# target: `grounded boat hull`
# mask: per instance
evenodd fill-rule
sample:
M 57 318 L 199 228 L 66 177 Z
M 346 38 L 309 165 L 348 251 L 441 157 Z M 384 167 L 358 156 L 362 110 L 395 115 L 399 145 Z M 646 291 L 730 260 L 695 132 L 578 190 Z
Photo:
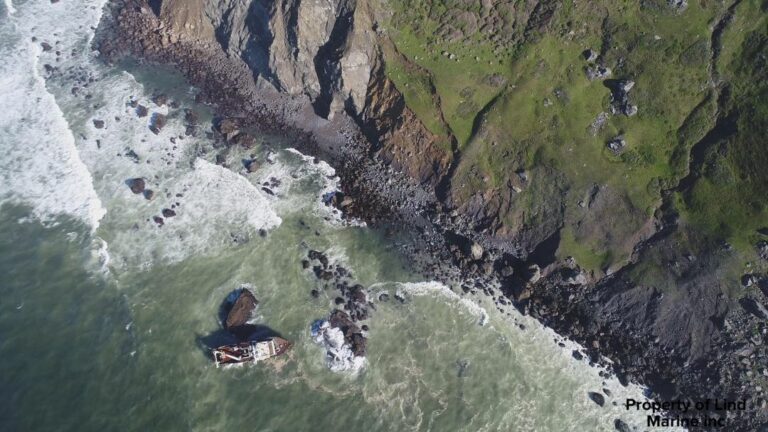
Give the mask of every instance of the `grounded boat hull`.
M 262 341 L 254 341 L 222 346 L 217 348 L 212 351 L 213 357 L 217 367 L 224 366 L 251 363 L 257 363 L 283 354 L 289 350 L 292 344 L 288 341 L 279 337 L 273 337 Z

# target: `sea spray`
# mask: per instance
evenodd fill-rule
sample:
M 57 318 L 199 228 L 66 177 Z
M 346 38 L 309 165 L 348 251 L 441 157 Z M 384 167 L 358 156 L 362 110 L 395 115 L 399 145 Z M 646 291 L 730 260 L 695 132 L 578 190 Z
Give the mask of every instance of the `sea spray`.
M 325 349 L 325 360 L 328 368 L 334 372 L 344 372 L 357 373 L 362 369 L 366 362 L 365 357 L 354 355 L 351 347 L 345 340 L 344 334 L 342 330 L 331 326 L 327 320 L 315 320 L 311 326 L 311 336 L 314 342 L 321 346 Z

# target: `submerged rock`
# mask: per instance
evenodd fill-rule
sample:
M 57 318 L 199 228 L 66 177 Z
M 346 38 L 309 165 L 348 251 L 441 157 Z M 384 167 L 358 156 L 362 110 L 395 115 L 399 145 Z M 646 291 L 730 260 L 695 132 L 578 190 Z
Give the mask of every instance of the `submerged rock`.
M 614 424 L 614 429 L 619 432 L 631 432 L 629 425 L 622 420 L 620 419 L 615 419 Z
M 160 132 L 167 123 L 167 119 L 165 115 L 160 113 L 154 113 L 151 120 L 150 129 L 156 135 L 160 133 Z
M 139 194 L 144 192 L 145 190 L 145 180 L 142 178 L 132 178 L 134 179 L 129 179 L 127 183 L 131 190 L 134 194 Z
M 148 114 L 148 108 L 140 104 L 136 106 L 135 111 L 137 116 L 141 118 L 142 117 L 146 117 Z
M 595 392 L 588 392 L 588 395 L 590 399 L 598 405 L 602 407 L 605 403 L 605 399 L 603 395 L 599 393 Z
M 359 332 L 354 334 L 350 337 L 345 336 L 344 332 L 339 328 L 333 326 L 328 320 L 316 320 L 311 327 L 311 335 L 314 341 L 325 348 L 326 352 L 326 363 L 331 371 L 335 372 L 348 371 L 355 372 L 362 368 L 365 363 L 365 356 L 366 341 L 364 336 Z

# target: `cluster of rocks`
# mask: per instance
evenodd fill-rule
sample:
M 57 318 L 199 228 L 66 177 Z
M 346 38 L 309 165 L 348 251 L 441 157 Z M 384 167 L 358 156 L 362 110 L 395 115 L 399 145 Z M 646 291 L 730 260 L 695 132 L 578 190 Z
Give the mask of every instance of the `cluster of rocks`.
M 608 67 L 603 66 L 599 65 L 589 65 L 585 70 L 586 76 L 590 81 L 599 80 L 604 80 L 608 78 L 612 75 L 612 70 Z
M 637 114 L 638 108 L 637 106 L 630 103 L 629 98 L 629 92 L 635 85 L 634 81 L 630 80 L 619 80 L 609 84 L 611 91 L 611 112 L 614 114 L 622 114 L 629 117 Z
M 331 264 L 326 254 L 310 249 L 307 254 L 307 259 L 302 260 L 302 268 L 310 270 L 321 283 L 322 289 L 329 292 L 330 296 L 334 297 L 333 302 L 336 308 L 330 314 L 328 320 L 332 328 L 338 328 L 343 332 L 345 341 L 350 347 L 355 356 L 365 357 L 367 340 L 364 333 L 368 330 L 368 326 L 360 323 L 368 319 L 370 314 L 370 310 L 375 308 L 374 304 L 368 300 L 366 289 L 362 285 L 354 283 L 351 272 L 339 264 Z M 316 288 L 311 291 L 312 298 L 320 298 L 322 292 Z
M 678 12 L 681 12 L 687 9 L 688 4 L 688 0 L 667 0 L 669 7 Z
M 127 179 L 126 183 L 134 194 L 142 194 L 145 199 L 150 200 L 154 199 L 156 193 L 151 189 L 146 188 L 146 179 L 141 177 Z
M 583 59 L 589 64 L 585 68 L 585 74 L 590 81 L 599 80 L 604 80 L 610 77 L 612 73 L 611 69 L 599 63 L 600 56 L 599 53 L 590 48 L 582 52 Z
M 596 117 L 594 121 L 590 124 L 589 129 L 591 135 L 596 136 L 604 127 L 610 117 L 610 113 L 604 112 L 600 112 Z
M 245 149 L 251 149 L 256 146 L 257 142 L 255 137 L 251 134 L 242 130 L 243 128 L 242 120 L 235 118 L 220 118 L 214 120 L 212 132 L 208 134 L 208 137 L 214 140 L 214 147 L 224 148 L 221 152 L 216 155 L 216 163 L 226 167 L 227 153 L 234 145 Z M 246 173 L 252 173 L 257 171 L 261 167 L 261 163 L 254 152 L 247 158 L 241 160 Z M 262 190 L 270 195 L 275 195 L 271 188 L 279 186 L 279 179 L 271 178 L 269 184 L 263 184 Z M 192 129 L 197 123 L 197 116 L 188 114 L 189 123 L 188 130 Z M 274 161 L 267 159 L 268 163 Z
M 347 215 L 355 212 L 355 200 L 351 197 L 347 195 L 340 191 L 334 191 L 330 192 L 323 196 L 323 202 L 327 205 L 331 206 L 341 211 L 342 215 Z
M 133 194 L 142 194 L 146 200 L 150 201 L 154 199 L 156 194 L 153 190 L 146 187 L 147 180 L 142 177 L 137 177 L 126 180 L 126 183 Z M 163 208 L 161 211 L 162 216 L 153 216 L 152 219 L 157 225 L 162 226 L 165 224 L 165 219 L 176 216 L 176 212 L 175 210 L 179 205 L 178 201 L 175 203 L 171 204 L 170 208 Z M 181 194 L 177 194 L 177 198 L 181 196 Z

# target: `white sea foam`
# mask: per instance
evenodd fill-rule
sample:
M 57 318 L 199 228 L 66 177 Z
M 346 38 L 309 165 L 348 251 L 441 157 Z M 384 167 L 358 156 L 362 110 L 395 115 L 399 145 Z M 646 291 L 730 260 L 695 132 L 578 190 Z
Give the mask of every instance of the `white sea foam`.
M 346 342 L 342 329 L 331 327 L 329 321 L 323 320 L 314 323 L 312 327 L 312 337 L 315 342 L 326 349 L 325 357 L 326 363 L 329 369 L 334 372 L 343 372 L 356 373 L 362 369 L 366 362 L 365 357 L 355 356 L 350 345 Z
M 34 217 L 49 223 L 56 215 L 66 214 L 79 218 L 95 229 L 106 212 L 93 187 L 93 179 L 78 155 L 73 134 L 53 96 L 47 91 L 45 81 L 40 74 L 39 57 L 43 51 L 37 43 L 30 42 L 33 32 L 28 26 L 37 19 L 35 6 L 26 5 L 0 26 L 0 37 L 3 41 L 0 53 L 0 91 L 7 109 L 0 118 L 0 127 L 3 137 L 0 147 L 2 154 L 0 158 L 0 176 L 5 186 L 0 194 L 0 201 L 21 202 L 32 206 Z M 74 42 L 63 37 L 56 49 L 64 51 L 71 48 L 67 42 Z M 57 30 L 40 25 L 46 32 Z
M 438 282 L 420 282 L 416 283 L 400 283 L 396 295 L 403 296 L 403 292 L 413 296 L 441 296 L 459 304 L 467 311 L 478 318 L 478 323 L 482 326 L 486 325 L 489 319 L 487 311 L 482 307 L 470 299 L 462 297 L 453 291 L 448 287 Z
M 8 16 L 15 14 L 16 10 L 13 5 L 12 0 L 4 0 L 4 3 L 7 13 Z
M 336 170 L 324 161 L 317 161 L 312 157 L 304 154 L 294 148 L 290 148 L 271 156 L 272 162 L 265 164 L 255 174 L 255 181 L 260 184 L 266 182 L 273 178 L 280 180 L 280 186 L 275 189 L 277 203 L 276 208 L 281 212 L 294 212 L 298 209 L 306 209 L 321 216 L 330 224 L 340 226 L 365 226 L 364 221 L 343 219 L 340 211 L 334 207 L 324 204 L 323 199 L 326 194 L 338 191 L 340 179 L 336 174 Z M 297 190 L 297 185 L 303 185 L 302 190 Z M 307 200 L 308 193 L 312 198 Z

